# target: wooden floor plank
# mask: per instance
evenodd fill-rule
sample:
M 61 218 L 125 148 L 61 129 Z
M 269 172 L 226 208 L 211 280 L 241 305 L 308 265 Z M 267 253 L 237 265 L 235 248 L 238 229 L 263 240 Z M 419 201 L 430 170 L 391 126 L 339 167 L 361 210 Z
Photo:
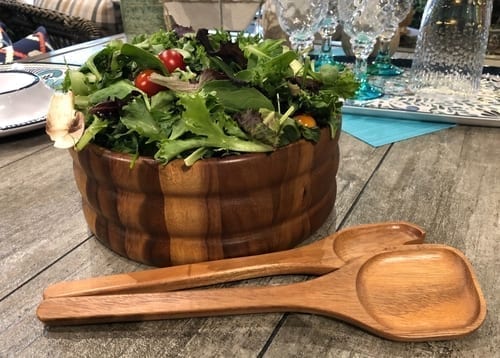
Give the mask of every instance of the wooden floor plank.
M 38 151 L 51 145 L 49 137 L 45 134 L 44 129 L 38 129 L 33 131 L 19 134 L 7 137 L 0 137 L 0 168 L 6 165 Z
M 0 298 L 10 292 L 88 237 L 89 233 L 81 211 L 80 198 L 73 179 L 71 158 L 67 152 L 48 147 L 37 153 L 16 161 L 3 168 L 0 173 L 0 256 Z

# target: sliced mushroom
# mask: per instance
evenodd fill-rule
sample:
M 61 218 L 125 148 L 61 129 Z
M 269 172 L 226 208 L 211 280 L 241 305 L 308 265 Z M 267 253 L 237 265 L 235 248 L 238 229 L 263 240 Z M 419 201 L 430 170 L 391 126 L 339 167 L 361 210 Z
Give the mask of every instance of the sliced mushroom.
M 59 148 L 70 148 L 76 144 L 83 134 L 84 130 L 84 116 L 82 112 L 77 112 L 74 108 L 74 99 L 72 91 L 65 93 L 56 93 L 52 96 L 49 107 L 46 124 L 46 132 L 54 143 L 54 147 Z

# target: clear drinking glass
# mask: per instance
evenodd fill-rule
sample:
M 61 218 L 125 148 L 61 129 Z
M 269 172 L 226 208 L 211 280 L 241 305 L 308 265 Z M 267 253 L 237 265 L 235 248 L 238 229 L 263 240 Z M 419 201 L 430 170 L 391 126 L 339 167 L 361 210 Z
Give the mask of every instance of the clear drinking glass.
M 392 64 L 391 59 L 390 47 L 391 41 L 395 35 L 400 23 L 404 20 L 412 8 L 413 0 L 394 0 L 394 11 L 387 16 L 384 20 L 384 30 L 379 37 L 380 43 L 380 47 L 374 62 L 368 67 L 368 73 L 373 75 L 390 76 L 400 75 L 403 71 L 402 69 Z
M 304 53 L 313 48 L 314 35 L 318 32 L 321 22 L 326 16 L 328 5 L 328 0 L 276 0 L 276 10 L 279 24 L 283 31 L 288 34 L 290 42 L 294 50 Z
M 345 32 L 350 38 L 351 46 L 355 56 L 354 72 L 357 78 L 360 82 L 360 86 L 354 98 L 360 100 L 365 100 L 377 98 L 383 95 L 382 89 L 372 85 L 368 82 L 367 63 L 367 58 L 373 50 L 378 36 L 384 31 L 384 18 L 393 11 L 391 0 L 338 0 L 338 4 L 339 20 Z
M 480 87 L 483 66 L 487 44 L 493 4 L 491 0 L 474 0 L 464 1 L 442 0 L 428 0 L 423 15 L 411 70 L 410 88 L 414 91 L 422 92 L 430 92 L 434 95 L 438 94 L 468 95 L 476 93 Z
M 344 65 L 336 61 L 334 56 L 331 52 L 332 48 L 331 44 L 333 35 L 334 35 L 339 24 L 338 17 L 337 0 L 329 0 L 327 14 L 321 23 L 319 32 L 322 38 L 322 42 L 319 55 L 315 63 L 315 67 L 317 71 L 322 65 L 327 64 L 333 65 L 338 67 L 339 69 L 343 69 Z

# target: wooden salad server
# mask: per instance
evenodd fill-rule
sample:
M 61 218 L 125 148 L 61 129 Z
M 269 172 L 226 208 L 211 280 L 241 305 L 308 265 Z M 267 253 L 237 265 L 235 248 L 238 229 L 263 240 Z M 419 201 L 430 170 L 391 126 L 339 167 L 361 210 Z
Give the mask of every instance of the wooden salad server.
M 358 258 L 350 262 L 337 271 L 303 282 L 280 286 L 264 286 L 235 288 L 203 289 L 170 292 L 50 298 L 41 302 L 37 311 L 38 318 L 49 325 L 68 325 L 210 316 L 272 312 L 296 312 L 318 314 L 339 319 L 391 340 L 408 341 L 437 340 L 461 337 L 477 329 L 485 319 L 486 303 L 471 265 L 459 250 L 443 245 L 425 244 L 404 246 Z
M 190 264 L 98 277 L 74 281 L 59 282 L 46 288 L 43 294 L 43 298 L 74 296 L 126 293 L 153 292 L 162 292 L 197 287 L 220 283 L 252 278 L 282 274 L 300 274 L 321 275 L 342 267 L 345 263 L 357 257 L 388 248 L 406 244 L 418 244 L 423 242 L 425 237 L 425 231 L 416 225 L 405 222 L 387 222 L 381 223 L 360 225 L 344 229 L 314 243 L 293 249 L 266 254 Z

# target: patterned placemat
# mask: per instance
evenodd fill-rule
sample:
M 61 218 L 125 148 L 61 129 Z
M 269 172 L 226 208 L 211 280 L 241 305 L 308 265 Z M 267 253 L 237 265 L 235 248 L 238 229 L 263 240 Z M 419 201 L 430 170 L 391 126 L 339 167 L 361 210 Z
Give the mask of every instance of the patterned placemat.
M 419 93 L 415 94 L 408 90 L 410 71 L 407 68 L 401 76 L 388 77 L 376 76 L 370 77 L 370 82 L 383 88 L 386 94 L 382 98 L 366 101 L 348 101 L 343 109 L 345 113 L 391 118 L 453 123 L 473 125 L 495 126 L 500 127 L 500 78 L 499 74 L 484 73 L 481 80 L 481 87 L 477 94 L 468 96 L 462 95 L 438 94 L 428 95 Z

